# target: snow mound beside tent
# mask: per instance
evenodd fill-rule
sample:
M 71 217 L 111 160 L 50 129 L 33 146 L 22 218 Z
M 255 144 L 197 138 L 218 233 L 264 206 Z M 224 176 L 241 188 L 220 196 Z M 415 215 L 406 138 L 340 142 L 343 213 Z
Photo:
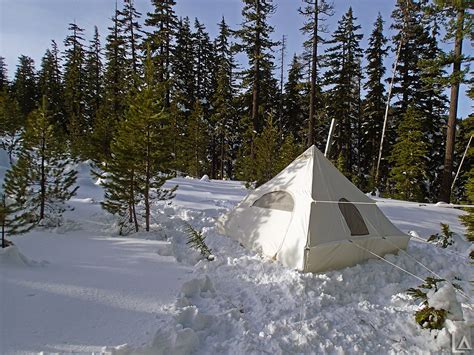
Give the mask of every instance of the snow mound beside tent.
M 3 269 L 3 267 L 26 267 L 44 264 L 44 262 L 40 263 L 33 261 L 29 259 L 20 252 L 17 246 L 12 245 L 6 248 L 0 248 L 0 265 Z

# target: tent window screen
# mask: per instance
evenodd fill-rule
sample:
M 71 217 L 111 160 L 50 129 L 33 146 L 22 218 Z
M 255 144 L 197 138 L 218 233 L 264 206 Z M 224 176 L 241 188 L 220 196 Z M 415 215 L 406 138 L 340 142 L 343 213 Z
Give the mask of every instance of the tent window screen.
M 339 208 L 351 232 L 351 236 L 358 236 L 370 234 L 365 223 L 362 216 L 354 204 L 350 203 L 347 199 L 341 198 L 339 201 Z
M 293 212 L 294 202 L 292 197 L 289 193 L 282 191 L 277 191 L 275 192 L 267 193 L 254 202 L 252 206 L 257 207 L 271 209 Z

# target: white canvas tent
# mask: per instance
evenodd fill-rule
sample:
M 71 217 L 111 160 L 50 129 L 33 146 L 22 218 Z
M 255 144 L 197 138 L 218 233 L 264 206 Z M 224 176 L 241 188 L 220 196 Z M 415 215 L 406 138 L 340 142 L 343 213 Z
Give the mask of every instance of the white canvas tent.
M 279 261 L 286 266 L 307 272 L 318 272 L 332 270 L 354 265 L 375 256 L 369 252 L 382 256 L 387 253 L 396 253 L 399 249 L 406 249 L 410 237 L 396 228 L 384 215 L 377 206 L 375 202 L 364 194 L 333 166 L 334 165 L 313 145 L 270 181 L 254 190 L 230 213 L 220 218 L 217 225 L 220 232 L 239 241 L 246 247 L 260 252 Z

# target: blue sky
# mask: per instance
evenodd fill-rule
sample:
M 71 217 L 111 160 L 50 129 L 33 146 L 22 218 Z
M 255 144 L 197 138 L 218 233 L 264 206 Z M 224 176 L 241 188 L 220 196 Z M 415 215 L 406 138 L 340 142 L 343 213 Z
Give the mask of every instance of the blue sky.
M 114 8 L 115 0 L 0 0 L 0 55 L 6 58 L 10 76 L 14 73 L 19 55 L 23 54 L 33 57 L 38 67 L 43 53 L 49 46 L 53 38 L 62 49 L 62 43 L 67 34 L 67 28 L 69 23 L 75 20 L 80 26 L 86 29 L 86 37 L 90 38 L 94 25 L 98 26 L 103 41 L 106 37 L 107 31 Z M 205 24 L 212 37 L 217 33 L 217 24 L 223 15 L 227 21 L 234 29 L 241 21 L 241 0 L 177 0 L 176 10 L 179 16 L 189 16 L 192 20 L 196 17 Z M 330 33 L 336 28 L 337 22 L 351 5 L 364 34 L 362 48 L 366 47 L 366 42 L 379 11 L 385 20 L 386 35 L 390 36 L 390 15 L 396 0 L 334 0 L 335 14 L 327 23 Z M 297 10 L 301 4 L 301 0 L 274 0 L 277 10 L 270 21 L 275 29 L 274 38 L 279 39 L 286 34 L 288 42 L 286 63 L 290 61 L 293 53 L 300 53 L 303 38 L 299 31 L 303 21 Z M 472 104 L 466 96 L 461 94 L 459 116 L 464 117 L 472 111 Z M 144 14 L 151 9 L 151 0 L 136 0 L 136 8 Z M 473 49 L 466 40 L 464 46 L 465 51 L 473 54 Z M 386 63 L 391 66 L 394 54 L 390 53 Z

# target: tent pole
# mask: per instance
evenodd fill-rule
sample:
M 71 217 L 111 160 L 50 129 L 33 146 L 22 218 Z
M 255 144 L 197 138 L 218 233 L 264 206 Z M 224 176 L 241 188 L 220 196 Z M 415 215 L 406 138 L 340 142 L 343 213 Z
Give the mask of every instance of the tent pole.
M 395 60 L 393 67 L 392 75 L 387 96 L 386 106 L 385 111 L 383 127 L 382 131 L 378 157 L 376 169 L 375 180 L 375 185 L 378 186 L 380 164 L 382 155 L 384 139 L 388 118 L 388 114 L 393 86 L 397 68 L 400 54 L 403 41 L 403 37 L 399 43 Z
M 328 157 L 330 150 L 330 149 L 332 142 L 332 137 L 335 126 L 335 120 L 334 117 L 331 121 L 331 123 L 329 131 L 326 145 L 325 150 L 324 156 L 327 157 Z
M 452 190 L 453 189 L 459 174 L 465 158 L 467 154 L 469 148 L 473 137 L 473 135 L 471 135 L 465 150 L 461 161 L 454 179 L 452 184 L 451 187 L 451 192 Z

